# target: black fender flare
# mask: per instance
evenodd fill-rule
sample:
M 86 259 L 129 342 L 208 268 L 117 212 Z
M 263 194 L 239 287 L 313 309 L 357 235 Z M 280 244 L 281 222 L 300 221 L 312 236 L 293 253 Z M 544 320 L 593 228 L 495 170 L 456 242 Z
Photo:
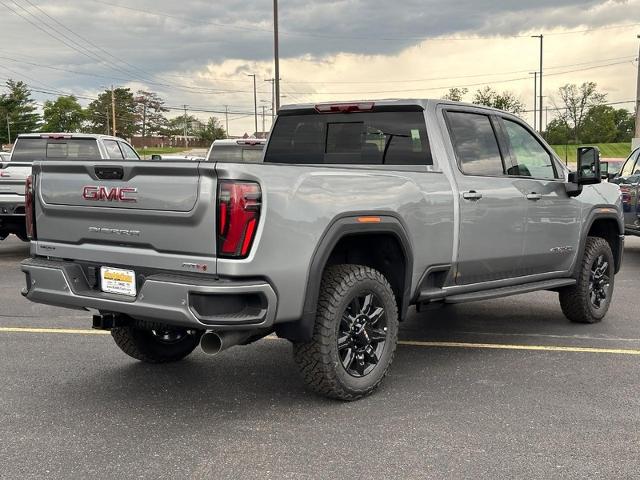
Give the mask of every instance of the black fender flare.
M 589 232 L 597 220 L 614 220 L 618 227 L 618 233 L 620 245 L 617 256 L 614 251 L 615 273 L 618 273 L 621 267 L 624 247 L 624 222 L 620 216 L 619 211 L 615 208 L 608 206 L 594 207 L 589 213 L 585 222 L 584 222 L 580 237 L 580 241 L 577 254 L 571 269 L 571 277 L 577 275 L 577 270 L 584 253 L 586 246 L 586 242 Z
M 334 218 L 324 232 L 316 248 L 310 263 L 305 292 L 304 307 L 300 320 L 276 325 L 276 332 L 278 336 L 293 341 L 309 341 L 312 336 L 323 271 L 332 252 L 340 240 L 346 236 L 355 235 L 378 234 L 391 234 L 395 236 L 402 248 L 405 260 L 405 275 L 401 303 L 399 309 L 400 319 L 405 317 L 410 304 L 412 294 L 413 249 L 403 222 L 394 212 L 349 212 Z M 361 222 L 362 217 L 375 218 L 375 222 Z

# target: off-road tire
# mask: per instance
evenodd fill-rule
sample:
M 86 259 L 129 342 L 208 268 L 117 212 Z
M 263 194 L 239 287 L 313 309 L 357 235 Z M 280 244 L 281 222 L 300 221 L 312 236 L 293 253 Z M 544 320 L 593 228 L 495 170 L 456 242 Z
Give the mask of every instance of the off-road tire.
M 201 337 L 201 333 L 197 332 L 190 334 L 186 334 L 178 341 L 171 343 L 160 340 L 157 336 L 153 334 L 151 329 L 142 329 L 135 326 L 126 326 L 111 329 L 111 334 L 117 346 L 125 353 L 131 357 L 140 361 L 154 364 L 175 362 L 181 360 L 191 354 L 198 345 Z
M 606 314 L 610 306 L 614 289 L 614 258 L 610 247 L 607 241 L 599 237 L 587 237 L 584 253 L 579 265 L 576 278 L 577 282 L 575 286 L 565 287 L 559 291 L 559 299 L 563 313 L 571 322 L 592 324 L 600 322 Z M 600 308 L 595 308 L 590 299 L 590 282 L 593 264 L 602 255 L 608 264 L 609 289 L 607 297 Z
M 348 401 L 352 401 L 370 394 L 377 388 L 385 376 L 392 362 L 397 344 L 398 328 L 398 310 L 392 288 L 386 278 L 379 272 L 369 267 L 356 265 L 339 265 L 328 267 L 325 271 L 322 278 L 313 335 L 311 341 L 294 343 L 293 348 L 294 359 L 307 386 L 316 393 L 331 398 Z M 338 350 L 338 338 L 341 319 L 353 297 L 364 292 L 372 292 L 382 304 L 385 311 L 386 330 L 387 336 L 378 362 L 370 373 L 358 378 L 351 376 L 341 362 Z

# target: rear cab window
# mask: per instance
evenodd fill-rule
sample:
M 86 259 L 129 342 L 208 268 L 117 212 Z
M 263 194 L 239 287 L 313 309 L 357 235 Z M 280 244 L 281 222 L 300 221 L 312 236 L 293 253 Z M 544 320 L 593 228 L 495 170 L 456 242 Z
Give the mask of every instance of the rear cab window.
M 407 165 L 433 165 L 422 107 L 372 107 L 366 111 L 321 113 L 313 109 L 285 111 L 278 118 L 271 134 L 264 161 L 266 163 L 297 164 Z
M 480 113 L 456 111 L 446 111 L 446 118 L 452 143 L 461 172 L 467 175 L 478 176 L 503 176 L 505 172 L 503 157 L 499 147 L 497 136 L 490 117 Z
M 264 148 L 264 144 L 255 145 L 245 144 L 224 144 L 222 145 L 214 145 L 207 160 L 210 161 L 236 163 L 257 163 L 261 162 Z
M 71 138 L 67 139 L 61 138 L 18 138 L 12 154 L 12 160 L 15 162 L 32 162 L 38 160 L 68 160 L 97 159 L 101 158 L 96 139 Z

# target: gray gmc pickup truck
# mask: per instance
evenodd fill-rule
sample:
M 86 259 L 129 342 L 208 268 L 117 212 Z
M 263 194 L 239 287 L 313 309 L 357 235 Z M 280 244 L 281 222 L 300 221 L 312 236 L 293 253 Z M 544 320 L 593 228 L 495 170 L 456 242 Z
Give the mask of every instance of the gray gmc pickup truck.
M 398 323 L 407 317 L 412 306 L 420 310 L 445 304 L 475 301 L 541 290 L 558 291 L 561 309 L 572 322 L 595 323 L 608 311 L 623 253 L 624 231 L 619 186 L 601 182 L 599 154 L 594 148 L 579 149 L 579 170 L 569 173 L 546 143 L 518 117 L 493 109 L 443 101 L 415 100 L 287 106 L 279 114 L 261 163 L 132 162 L 94 159 L 35 162 L 27 196 L 32 257 L 21 264 L 27 280 L 23 293 L 31 301 L 92 311 L 94 328 L 109 329 L 116 344 L 133 359 L 155 363 L 181 360 L 199 346 L 212 355 L 230 346 L 250 343 L 272 333 L 293 342 L 293 356 L 311 390 L 330 397 L 352 401 L 375 390 L 389 369 L 397 343 Z

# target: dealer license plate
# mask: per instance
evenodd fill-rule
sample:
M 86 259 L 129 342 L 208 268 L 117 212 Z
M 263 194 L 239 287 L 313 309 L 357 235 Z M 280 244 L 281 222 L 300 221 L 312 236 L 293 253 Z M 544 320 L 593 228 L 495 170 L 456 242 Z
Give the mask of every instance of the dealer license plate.
M 136 277 L 134 271 L 107 267 L 101 267 L 100 271 L 101 277 L 101 288 L 103 292 L 123 295 L 135 297 L 137 293 L 136 290 Z

